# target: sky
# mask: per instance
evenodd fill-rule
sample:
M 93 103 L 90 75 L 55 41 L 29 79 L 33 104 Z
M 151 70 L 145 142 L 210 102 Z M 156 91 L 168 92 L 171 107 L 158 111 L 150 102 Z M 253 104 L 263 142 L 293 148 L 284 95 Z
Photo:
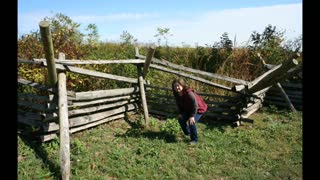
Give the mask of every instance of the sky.
M 75 22 L 81 24 L 80 31 L 85 32 L 84 30 L 88 24 L 96 24 L 101 41 L 110 41 L 121 42 L 120 36 L 125 30 L 132 35 L 138 42 L 145 43 L 153 43 L 157 44 L 157 28 L 169 28 L 168 45 L 173 46 L 193 45 L 207 46 L 219 41 L 223 33 L 227 32 L 232 41 L 236 40 L 236 45 L 240 46 L 246 44 L 254 31 L 261 33 L 269 24 L 276 27 L 278 31 L 285 31 L 284 36 L 285 40 L 293 40 L 302 34 L 302 0 L 130 0 L 23 0 L 18 0 L 18 37 L 24 34 L 39 30 L 39 22 L 46 17 L 52 17 L 57 13 L 61 13 L 69 17 Z

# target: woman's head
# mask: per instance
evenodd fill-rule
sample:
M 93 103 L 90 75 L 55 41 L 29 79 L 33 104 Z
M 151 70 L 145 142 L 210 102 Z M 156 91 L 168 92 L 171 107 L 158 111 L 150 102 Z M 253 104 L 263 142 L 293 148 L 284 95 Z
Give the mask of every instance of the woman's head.
M 181 91 L 182 92 L 187 89 L 187 85 L 185 83 L 183 79 L 178 78 L 174 80 L 173 79 L 172 85 L 172 89 L 174 93 L 174 95 L 178 95 Z

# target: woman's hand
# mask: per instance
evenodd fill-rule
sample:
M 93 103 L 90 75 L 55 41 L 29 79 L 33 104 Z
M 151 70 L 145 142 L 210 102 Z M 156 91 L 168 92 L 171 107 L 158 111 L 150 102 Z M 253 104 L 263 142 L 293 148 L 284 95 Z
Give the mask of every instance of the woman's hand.
M 194 117 L 190 117 L 189 120 L 188 120 L 190 125 L 191 125 L 195 124 L 195 120 Z

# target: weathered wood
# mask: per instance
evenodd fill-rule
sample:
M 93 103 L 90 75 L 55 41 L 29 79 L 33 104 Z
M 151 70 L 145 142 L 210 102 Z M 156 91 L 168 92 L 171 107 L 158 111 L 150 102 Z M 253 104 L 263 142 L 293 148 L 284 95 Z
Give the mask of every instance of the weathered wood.
M 288 72 L 288 70 L 298 65 L 298 61 L 294 59 L 286 61 L 282 64 L 276 66 L 262 75 L 257 78 L 253 81 L 248 84 L 248 89 L 249 93 L 253 93 L 260 90 L 270 86 L 277 82 L 281 81 L 282 80 L 276 77 L 280 77 L 283 74 Z
M 249 107 L 248 108 L 244 108 L 244 113 L 241 114 L 241 118 L 247 118 L 255 112 L 260 108 L 262 107 L 262 103 L 263 102 L 259 101 Z
M 37 64 L 41 65 L 43 63 L 40 61 L 26 60 L 22 60 L 20 59 L 16 62 L 20 63 L 31 64 Z M 42 60 L 45 61 L 45 59 Z
M 248 82 L 244 80 L 234 78 L 222 75 L 216 74 L 211 73 L 199 70 L 197 70 L 179 65 L 177 65 L 173 63 L 171 63 L 163 59 L 161 60 L 154 58 L 152 58 L 152 62 L 159 64 L 176 69 L 181 70 L 188 72 L 194 73 L 199 75 L 203 75 L 208 77 L 223 80 L 229 82 L 230 82 L 238 84 L 242 84 L 246 85 Z M 146 59 L 146 56 L 138 55 L 135 56 L 142 59 Z
M 137 56 L 141 55 L 139 53 L 139 49 L 136 45 L 135 48 L 135 55 Z
M 136 100 L 132 99 L 128 99 L 130 100 L 121 101 L 110 104 L 100 105 L 92 107 L 85 108 L 73 110 L 70 110 L 68 113 L 70 117 L 76 115 L 92 113 L 98 111 L 104 110 L 109 108 L 116 107 L 130 103 L 136 102 Z
M 49 82 L 50 86 L 54 88 L 56 86 L 57 82 L 57 74 L 54 59 L 54 55 L 53 44 L 51 35 L 50 24 L 48 21 L 42 21 L 39 23 L 40 29 L 41 38 L 43 45 L 43 46 L 45 53 L 46 60 L 48 67 L 48 72 Z
M 130 78 L 116 75 L 99 72 L 91 70 L 89 70 L 81 68 L 69 66 L 65 65 L 65 66 L 60 64 L 56 64 L 56 68 L 60 70 L 73 72 L 75 73 L 92 76 L 94 77 L 110 79 L 115 80 L 132 83 L 137 83 L 137 80 L 133 78 Z M 46 66 L 45 62 L 44 65 L 45 66 Z
M 96 104 L 104 104 L 108 102 L 112 102 L 122 100 L 127 100 L 132 98 L 135 99 L 138 97 L 137 95 L 133 94 L 134 95 L 120 96 L 121 97 L 108 98 L 96 100 L 94 100 L 86 102 L 73 102 L 73 104 L 69 106 L 69 108 L 73 108 L 77 107 L 88 106 Z
M 139 88 L 137 87 L 133 87 L 131 88 L 116 89 L 106 90 L 89 91 L 85 92 L 76 92 L 76 98 L 73 100 L 75 101 L 92 100 L 96 99 L 109 97 L 120 96 L 131 94 L 139 92 Z
M 145 60 L 137 59 L 132 59 L 108 60 L 63 60 L 55 59 L 55 61 L 57 64 L 70 65 L 89 65 L 100 64 L 98 65 L 105 64 L 141 64 L 145 63 Z M 33 63 L 34 62 L 38 63 L 41 62 L 42 62 L 46 59 L 34 59 Z M 23 61 L 25 60 L 20 60 L 21 63 L 31 63 L 32 61 L 31 62 Z
M 56 133 L 52 133 L 50 134 L 40 135 L 39 138 L 41 142 L 46 142 L 57 138 L 57 134 Z
M 70 121 L 70 126 L 72 127 L 81 125 L 94 122 L 110 116 L 113 115 L 125 112 L 132 110 L 137 109 L 137 105 L 135 104 L 129 104 L 118 108 L 107 111 L 97 113 L 89 115 L 83 116 L 78 117 L 70 118 L 69 123 Z
M 68 109 L 67 100 L 66 79 L 66 75 L 63 73 L 59 73 L 58 78 L 58 99 L 59 115 L 60 135 L 60 164 L 62 179 L 65 180 L 69 180 L 70 176 L 70 145 L 69 130 Z
M 58 56 L 59 61 L 61 61 L 65 60 L 65 54 L 61 52 L 59 52 L 59 58 Z
M 137 65 L 138 77 L 139 86 L 141 101 L 142 101 L 142 105 L 143 109 L 145 122 L 145 126 L 148 126 L 149 122 L 149 116 L 147 104 L 145 91 L 143 75 L 141 70 L 141 66 Z
M 275 67 L 277 65 L 267 64 L 264 59 L 259 52 L 258 54 L 257 52 L 257 55 L 266 69 L 271 69 Z
M 106 122 L 117 119 L 122 118 L 125 116 L 123 112 L 122 114 L 112 115 L 110 117 L 104 118 L 101 120 L 100 120 L 90 123 L 83 125 L 78 126 L 76 127 L 70 126 L 70 131 L 68 132 L 72 133 L 85 129 L 96 126 L 100 124 L 106 123 Z M 45 132 L 50 132 L 59 130 L 59 124 L 55 123 L 49 123 L 42 125 L 42 130 Z
M 113 120 L 118 119 L 125 117 L 124 113 L 120 114 L 114 116 L 108 117 L 98 121 L 92 123 L 86 124 L 86 125 L 73 128 L 70 130 L 72 133 L 82 130 L 86 129 L 102 124 Z
M 290 100 L 285 91 L 282 87 L 280 83 L 277 83 L 277 87 L 279 88 L 282 93 L 284 99 L 288 105 L 289 108 L 294 112 L 296 112 L 296 110 Z
M 148 70 L 153 56 L 154 56 L 155 51 L 155 47 L 149 47 L 148 52 L 146 58 L 146 60 L 144 64 L 143 72 L 142 74 L 143 78 L 145 78 L 149 70 Z
M 212 82 L 199 77 L 198 77 L 188 74 L 182 72 L 176 71 L 163 67 L 157 65 L 151 64 L 150 67 L 151 67 L 158 70 L 166 72 L 173 74 L 179 75 L 183 77 L 189 78 L 199 82 L 201 82 L 208 85 L 222 89 L 230 91 L 232 90 L 232 88 L 222 85 L 215 83 Z

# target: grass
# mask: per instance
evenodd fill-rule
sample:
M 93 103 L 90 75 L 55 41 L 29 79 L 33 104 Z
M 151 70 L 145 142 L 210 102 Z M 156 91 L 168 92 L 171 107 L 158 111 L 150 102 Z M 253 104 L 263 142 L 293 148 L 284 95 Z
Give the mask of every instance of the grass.
M 293 113 L 285 111 L 280 111 L 274 108 L 264 108 L 250 117 L 255 123 L 244 123 L 239 127 L 233 128 L 230 124 L 202 119 L 202 123 L 198 123 L 199 143 L 195 146 L 188 146 L 189 137 L 185 137 L 181 131 L 176 132 L 176 125 L 173 118 L 166 121 L 161 121 L 151 118 L 149 127 L 145 129 L 141 128 L 141 116 L 130 115 L 129 120 L 119 120 L 71 135 L 71 179 L 302 179 L 302 113 Z M 58 139 L 45 143 L 40 144 L 25 137 L 18 135 L 18 179 L 56 179 L 60 178 L 59 155 L 59 143 Z

